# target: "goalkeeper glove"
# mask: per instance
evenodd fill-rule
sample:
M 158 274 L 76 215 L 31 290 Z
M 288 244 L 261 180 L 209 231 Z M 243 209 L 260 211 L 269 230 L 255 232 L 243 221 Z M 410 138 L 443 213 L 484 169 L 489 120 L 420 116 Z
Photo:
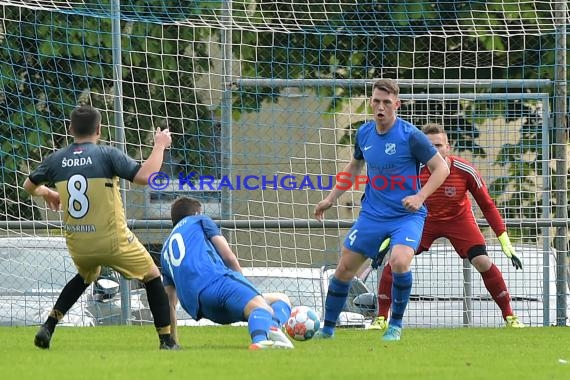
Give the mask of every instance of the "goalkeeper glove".
M 506 231 L 497 237 L 501 245 L 502 250 L 506 256 L 510 259 L 513 265 L 517 270 L 523 268 L 522 263 L 518 256 L 517 256 L 513 246 L 512 245 L 509 237 Z
M 372 268 L 376 269 L 380 266 L 389 250 L 391 241 L 390 238 L 386 238 L 381 244 L 377 257 L 373 259 L 371 264 Z

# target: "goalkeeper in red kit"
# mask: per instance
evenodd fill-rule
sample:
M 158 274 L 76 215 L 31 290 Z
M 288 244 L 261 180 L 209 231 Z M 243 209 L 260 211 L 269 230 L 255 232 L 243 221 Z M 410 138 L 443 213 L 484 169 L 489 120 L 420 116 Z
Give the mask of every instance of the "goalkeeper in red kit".
M 485 240 L 476 222 L 467 192 L 471 193 L 500 242 L 504 254 L 509 258 L 516 269 L 522 269 L 522 264 L 511 243 L 503 220 L 489 194 L 485 184 L 479 173 L 470 162 L 450 154 L 450 148 L 447 135 L 443 127 L 438 124 L 428 124 L 421 129 L 445 159 L 450 168 L 450 174 L 445 181 L 425 202 L 428 212 L 417 254 L 427 251 L 435 240 L 442 237 L 447 238 L 461 258 L 468 258 L 471 263 L 480 273 L 485 286 L 501 311 L 507 327 L 521 328 L 525 326 L 512 311 L 510 295 L 500 270 L 491 260 L 487 253 Z M 390 265 L 385 265 L 378 288 L 378 315 L 368 329 L 382 330 L 386 328 L 391 301 L 392 273 Z M 431 174 L 426 166 L 420 171 L 420 180 L 423 186 Z M 384 255 L 379 254 L 378 260 L 382 260 Z

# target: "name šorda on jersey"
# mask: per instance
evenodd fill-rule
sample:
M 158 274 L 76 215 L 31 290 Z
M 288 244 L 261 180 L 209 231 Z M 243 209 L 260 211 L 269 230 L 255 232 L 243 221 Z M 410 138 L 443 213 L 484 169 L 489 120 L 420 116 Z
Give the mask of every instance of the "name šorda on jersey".
M 91 224 L 79 225 L 75 225 L 65 224 L 64 227 L 67 232 L 96 232 L 96 228 L 95 226 Z
M 62 168 L 67 167 L 73 167 L 78 166 L 91 165 L 92 163 L 91 157 L 87 156 L 89 157 L 71 158 L 63 158 L 61 162 L 61 166 Z

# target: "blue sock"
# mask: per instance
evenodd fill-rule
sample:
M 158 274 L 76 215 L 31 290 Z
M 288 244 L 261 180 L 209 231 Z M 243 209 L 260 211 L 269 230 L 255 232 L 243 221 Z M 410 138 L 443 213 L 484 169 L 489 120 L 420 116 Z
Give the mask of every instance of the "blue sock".
M 409 271 L 404 273 L 397 273 L 393 272 L 392 299 L 392 312 L 390 318 L 389 324 L 402 328 L 402 319 L 410 297 L 412 286 L 412 272 Z
M 267 332 L 272 325 L 273 321 L 272 317 L 271 312 L 262 308 L 257 308 L 252 311 L 248 319 L 248 328 L 253 344 L 268 339 Z
M 282 326 L 286 323 L 290 316 L 291 312 L 291 308 L 289 304 L 281 300 L 278 300 L 270 305 L 274 312 L 274 318 L 278 324 L 278 328 Z
M 327 335 L 333 335 L 335 326 L 339 316 L 345 304 L 348 294 L 350 286 L 350 282 L 342 282 L 333 276 L 329 284 L 325 304 L 325 310 L 324 325 L 322 329 L 322 332 Z

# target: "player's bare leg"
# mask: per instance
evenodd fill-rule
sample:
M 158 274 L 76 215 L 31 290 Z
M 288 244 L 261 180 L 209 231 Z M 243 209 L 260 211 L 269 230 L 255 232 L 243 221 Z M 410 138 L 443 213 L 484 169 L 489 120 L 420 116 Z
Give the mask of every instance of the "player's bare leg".
M 249 350 L 257 350 L 281 348 L 288 349 L 295 348 L 280 328 L 279 322 L 275 320 L 275 313 L 271 306 L 267 303 L 267 299 L 275 299 L 276 302 L 282 300 L 281 298 L 272 298 L 269 293 L 267 298 L 260 296 L 256 296 L 248 302 L 244 310 L 244 315 L 248 320 L 248 328 L 252 342 L 249 347 Z

